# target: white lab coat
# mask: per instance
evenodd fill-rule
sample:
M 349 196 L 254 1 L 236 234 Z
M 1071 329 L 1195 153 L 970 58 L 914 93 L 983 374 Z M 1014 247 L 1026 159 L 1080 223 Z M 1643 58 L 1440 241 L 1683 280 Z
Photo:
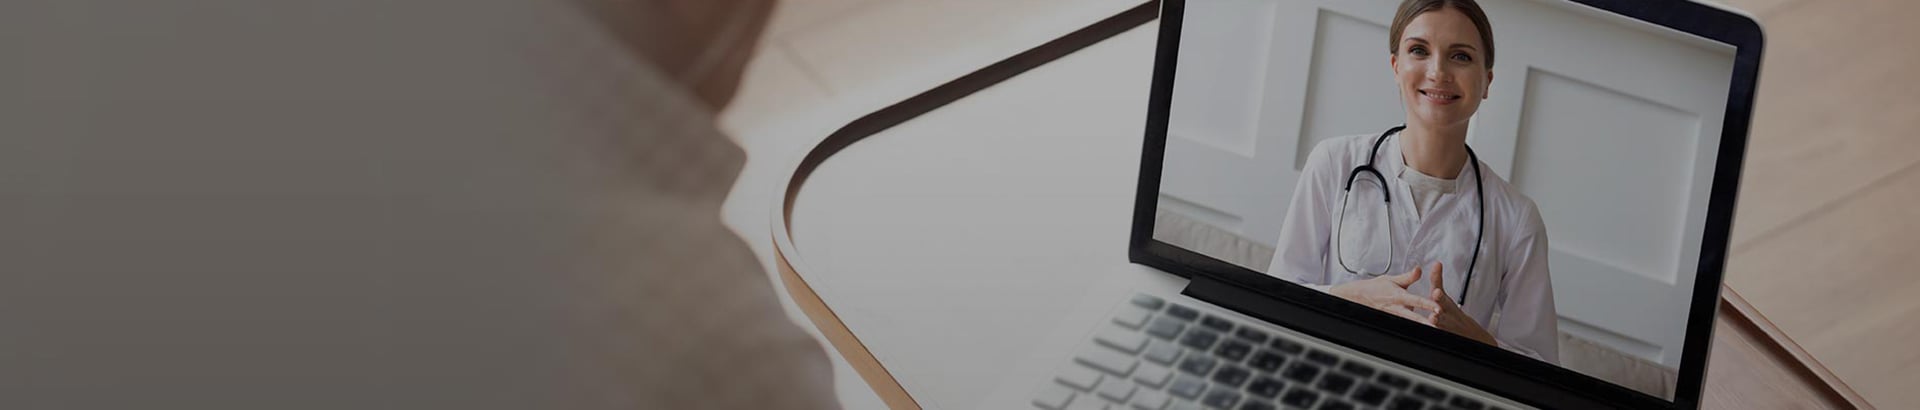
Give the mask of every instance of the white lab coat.
M 1535 203 L 1479 163 L 1486 194 L 1486 232 L 1463 310 L 1495 336 L 1501 348 L 1557 364 L 1557 319 L 1548 267 L 1547 233 Z M 1365 163 L 1378 134 L 1331 138 L 1315 146 L 1298 180 L 1268 274 L 1323 291 L 1336 284 L 1370 278 L 1346 272 L 1335 260 L 1330 240 L 1341 210 L 1345 178 L 1352 169 Z M 1397 132 L 1382 147 L 1374 165 L 1388 181 L 1392 202 L 1372 206 L 1392 206 L 1393 275 L 1438 261 L 1443 264 L 1445 292 L 1457 300 L 1462 292 L 1480 221 L 1473 170 L 1465 168 L 1454 180 L 1457 187 L 1440 198 L 1426 215 L 1416 214 L 1409 185 L 1398 177 L 1404 166 Z M 1431 290 L 1426 276 L 1407 290 L 1424 298 Z

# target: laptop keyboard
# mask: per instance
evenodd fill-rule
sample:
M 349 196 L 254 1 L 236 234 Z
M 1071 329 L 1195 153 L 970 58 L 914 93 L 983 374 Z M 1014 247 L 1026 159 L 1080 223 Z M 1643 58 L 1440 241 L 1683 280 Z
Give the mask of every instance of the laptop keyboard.
M 1228 410 L 1323 409 L 1462 409 L 1471 410 L 1500 409 L 1461 391 L 1422 381 L 1423 377 L 1380 368 L 1347 354 L 1316 348 L 1265 323 L 1245 323 L 1214 312 L 1211 306 L 1190 306 L 1139 293 L 1116 309 L 1110 321 L 1099 326 L 1089 343 L 1031 401 L 1038 408 L 1052 410 L 1106 409 L 1121 410 L 1221 409 Z

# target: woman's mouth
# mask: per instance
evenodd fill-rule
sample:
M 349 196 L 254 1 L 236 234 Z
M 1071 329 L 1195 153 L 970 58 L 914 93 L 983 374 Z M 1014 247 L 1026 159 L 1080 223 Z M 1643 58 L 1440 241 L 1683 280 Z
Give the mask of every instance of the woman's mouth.
M 1459 94 L 1440 90 L 1430 89 L 1420 89 L 1416 91 L 1424 98 L 1436 104 L 1450 104 L 1456 102 L 1463 97 Z

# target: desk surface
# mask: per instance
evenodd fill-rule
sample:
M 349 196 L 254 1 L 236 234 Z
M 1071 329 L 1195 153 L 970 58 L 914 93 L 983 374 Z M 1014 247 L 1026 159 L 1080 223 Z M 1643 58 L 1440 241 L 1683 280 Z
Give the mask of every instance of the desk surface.
M 798 184 L 774 214 L 778 259 L 787 291 L 889 406 L 897 408 L 975 408 L 1023 355 L 1066 316 L 1101 274 L 1129 268 L 1125 253 L 1154 46 L 1152 8 L 1139 8 L 862 119 L 823 142 L 796 170 Z M 1705 396 L 1706 406 L 1715 408 L 1800 407 L 1817 402 L 1832 407 L 1861 407 L 1865 403 L 1784 337 L 1729 289 L 1718 319 Z

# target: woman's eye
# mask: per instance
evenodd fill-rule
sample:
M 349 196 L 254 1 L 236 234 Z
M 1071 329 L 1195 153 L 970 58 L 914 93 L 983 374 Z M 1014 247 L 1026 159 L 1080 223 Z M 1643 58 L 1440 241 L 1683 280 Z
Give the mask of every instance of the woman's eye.
M 1425 48 L 1419 46 L 1415 46 L 1408 49 L 1409 53 L 1416 56 L 1425 56 L 1426 52 Z
M 1471 62 L 1472 58 L 1469 54 L 1463 53 L 1455 53 L 1452 58 L 1457 61 L 1464 62 Z

